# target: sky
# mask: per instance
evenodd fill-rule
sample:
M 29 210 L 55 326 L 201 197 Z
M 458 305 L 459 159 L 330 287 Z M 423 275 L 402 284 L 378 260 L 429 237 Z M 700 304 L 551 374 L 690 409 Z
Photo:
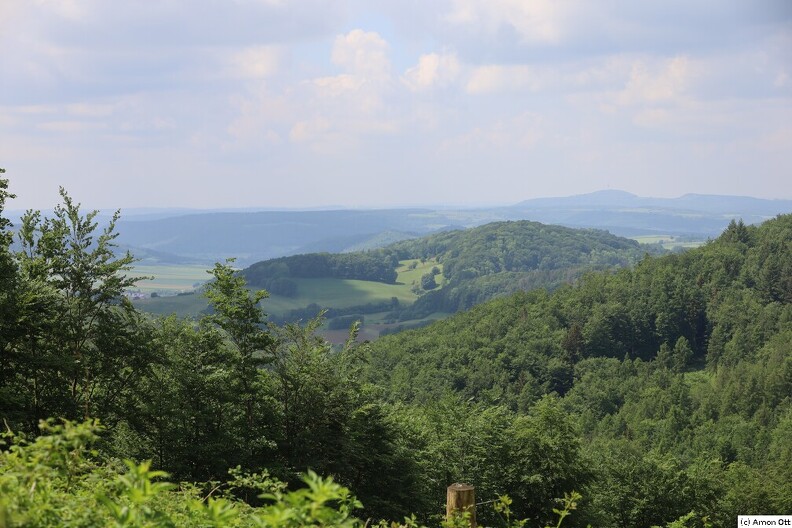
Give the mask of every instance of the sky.
M 431 204 L 465 205 L 508 204 L 535 197 L 569 195 L 616 188 L 644 196 L 675 197 L 689 192 L 792 199 L 792 2 L 785 0 L 430 0 L 154 0 L 1 0 L 0 5 L 0 162 L 17 197 L 10 208 L 52 208 L 61 185 L 78 201 L 93 208 L 171 207 L 380 207 Z

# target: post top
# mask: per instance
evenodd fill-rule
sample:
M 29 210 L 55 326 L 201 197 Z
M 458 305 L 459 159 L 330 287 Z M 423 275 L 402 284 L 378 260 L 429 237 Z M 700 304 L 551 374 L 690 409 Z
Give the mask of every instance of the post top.
M 449 491 L 450 490 L 459 491 L 465 491 L 474 490 L 474 487 L 468 484 L 462 483 L 455 483 L 448 486 Z

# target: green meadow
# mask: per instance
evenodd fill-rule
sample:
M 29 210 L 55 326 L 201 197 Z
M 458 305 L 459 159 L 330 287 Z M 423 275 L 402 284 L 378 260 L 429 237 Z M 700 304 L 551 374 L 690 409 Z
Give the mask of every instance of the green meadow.
M 633 237 L 629 237 L 642 244 L 660 244 L 664 249 L 671 250 L 678 248 L 693 248 L 698 247 L 704 244 L 706 240 L 681 240 L 680 237 L 676 237 L 671 235 L 664 235 L 642 235 Z
M 150 280 L 140 280 L 137 284 L 137 289 L 144 293 L 175 293 L 195 290 L 197 284 L 206 282 L 210 277 L 207 271 L 207 267 L 203 265 L 160 265 L 136 264 L 130 274 L 131 276 L 148 277 L 154 277 Z
M 406 285 L 410 287 L 414 284 L 420 284 L 421 277 L 425 274 L 430 272 L 433 267 L 438 267 L 441 273 L 435 276 L 435 280 L 438 285 L 442 286 L 444 282 L 443 270 L 443 266 L 434 259 L 426 259 L 423 263 L 418 259 L 400 260 L 400 265 L 396 270 L 398 274 L 397 282 Z
M 175 314 L 181 317 L 197 317 L 207 306 L 207 301 L 200 291 L 197 291 L 189 295 L 175 295 L 136 300 L 131 301 L 137 308 L 145 312 L 153 314 L 166 316 Z
M 370 281 L 322 278 L 321 279 L 292 279 L 297 285 L 297 295 L 293 297 L 285 297 L 274 294 L 262 302 L 266 311 L 270 313 L 284 313 L 292 309 L 301 308 L 313 303 L 326 307 L 342 308 L 389 300 L 393 297 L 399 299 L 400 303 L 412 303 L 417 296 L 411 292 L 409 284 L 388 284 Z
M 387 301 L 395 297 L 403 304 L 411 304 L 418 296 L 413 291 L 413 286 L 420 283 L 420 278 L 435 266 L 442 270 L 442 265 L 431 259 L 422 262 L 416 259 L 400 261 L 396 285 L 369 281 L 327 278 L 315 279 L 292 279 L 297 285 L 297 294 L 292 297 L 272 295 L 262 302 L 266 313 L 281 315 L 293 309 L 303 308 L 312 303 L 325 307 L 343 308 Z M 155 276 L 154 280 L 138 283 L 142 292 L 177 292 L 192 291 L 195 283 L 205 281 L 208 276 L 205 269 L 199 266 L 136 266 L 134 274 Z M 198 289 L 193 295 L 163 295 L 159 297 L 133 301 L 137 307 L 147 312 L 160 315 L 198 316 L 208 303 Z M 434 278 L 441 286 L 444 280 L 442 272 Z

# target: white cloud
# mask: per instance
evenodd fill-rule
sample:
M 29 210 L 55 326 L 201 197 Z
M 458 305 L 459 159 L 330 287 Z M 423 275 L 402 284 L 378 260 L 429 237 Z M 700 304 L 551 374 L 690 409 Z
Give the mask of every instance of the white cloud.
M 91 10 L 91 2 L 87 0 L 35 0 L 34 4 L 44 12 L 53 13 L 70 20 L 80 20 L 85 18 Z
M 455 0 L 451 11 L 446 17 L 449 22 L 460 25 L 471 26 L 488 33 L 496 33 L 504 26 L 513 28 L 524 42 L 557 43 L 565 34 L 565 26 L 569 11 L 569 2 L 562 2 L 555 0 L 489 0 L 485 1 L 475 0 Z
M 537 91 L 540 87 L 536 73 L 532 68 L 526 65 L 487 65 L 474 68 L 471 73 L 466 86 L 466 91 L 471 94 L 482 94 L 523 90 Z
M 82 117 L 92 118 L 107 117 L 112 115 L 119 105 L 112 103 L 91 103 L 81 102 L 79 103 L 66 104 L 65 108 L 66 112 L 71 115 Z
M 421 55 L 417 65 L 407 70 L 404 75 L 402 80 L 409 89 L 413 91 L 419 91 L 429 89 L 435 87 L 442 87 L 447 86 L 453 82 L 459 76 L 461 69 L 460 62 L 455 53 L 431 53 Z
M 524 112 L 519 115 L 505 119 L 501 119 L 475 127 L 462 134 L 448 139 L 442 142 L 440 149 L 449 152 L 453 152 L 458 149 L 491 151 L 492 150 L 528 150 L 534 148 L 542 139 L 545 135 L 542 116 L 529 112 Z
M 37 128 L 44 131 L 65 134 L 71 134 L 92 131 L 106 130 L 109 127 L 104 123 L 74 120 L 70 120 L 68 121 L 50 121 L 39 124 Z
M 651 162 L 657 165 L 647 178 L 680 168 L 673 153 L 711 152 L 680 177 L 675 193 L 702 174 L 736 174 L 745 166 L 759 178 L 762 170 L 777 181 L 789 175 L 791 75 L 789 56 L 792 37 L 787 20 L 749 20 L 760 8 L 719 6 L 714 1 L 691 5 L 663 1 L 586 3 L 575 0 L 441 0 L 435 3 L 385 2 L 242 0 L 202 2 L 199 9 L 181 0 L 151 4 L 124 0 L 0 0 L 0 51 L 0 71 L 6 72 L 0 104 L 0 151 L 10 169 L 44 180 L 46 172 L 85 174 L 115 167 L 134 183 L 138 163 L 151 168 L 153 184 L 189 165 L 212 167 L 253 182 L 263 166 L 281 175 L 328 174 L 334 162 L 338 176 L 411 173 L 417 183 L 428 174 L 461 180 L 458 189 L 472 189 L 475 182 L 457 174 L 501 173 L 504 190 L 529 162 L 567 175 L 568 183 L 619 174 L 627 181 Z M 301 192 L 292 200 L 321 202 L 328 196 Z M 788 194 L 788 185 L 767 185 L 767 193 Z M 204 203 L 211 204 L 217 196 L 207 192 Z M 60 149 L 59 157 L 39 155 Z M 369 26 L 349 26 L 364 19 Z
M 336 76 L 323 77 L 314 79 L 311 82 L 316 86 L 318 95 L 325 97 L 340 97 L 359 90 L 363 88 L 367 82 L 365 78 L 350 74 L 341 74 Z
M 319 117 L 309 121 L 300 121 L 294 124 L 289 134 L 290 140 L 297 142 L 305 142 L 317 139 L 319 137 L 324 135 L 329 131 L 331 126 L 329 121 L 323 117 Z
M 386 41 L 376 32 L 366 32 L 360 29 L 355 29 L 344 35 L 337 36 L 332 49 L 332 62 L 350 73 L 369 79 L 383 80 L 390 77 L 391 65 L 387 55 L 388 46 Z
M 629 79 L 624 89 L 619 96 L 619 103 L 627 105 L 645 103 L 654 103 L 671 101 L 683 94 L 689 83 L 693 74 L 691 64 L 687 57 L 679 56 L 664 61 L 651 67 L 646 61 L 638 61 L 634 63 Z
M 275 46 L 258 46 L 256 47 L 250 47 L 237 51 L 233 52 L 230 58 L 230 65 L 234 74 L 239 77 L 255 79 L 269 77 L 278 72 L 281 56 L 281 51 L 279 47 Z

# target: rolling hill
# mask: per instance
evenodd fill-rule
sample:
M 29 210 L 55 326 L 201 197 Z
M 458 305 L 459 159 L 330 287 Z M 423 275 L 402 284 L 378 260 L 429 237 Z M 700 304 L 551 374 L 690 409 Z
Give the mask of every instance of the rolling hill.
M 648 251 L 663 252 L 658 246 L 641 246 L 637 242 L 597 230 L 581 230 L 526 221 L 493 223 L 470 229 L 451 231 L 395 243 L 380 249 L 348 253 L 314 253 L 264 260 L 240 271 L 251 288 L 268 290 L 272 296 L 263 305 L 273 321 L 306 320 L 325 308 L 332 326 L 334 318 L 355 316 L 364 321 L 369 331 L 376 324 L 375 336 L 400 327 L 413 325 L 464 309 L 497 296 L 520 290 L 555 287 L 574 280 L 587 271 L 622 267 L 637 263 Z M 157 313 L 172 311 L 185 315 L 195 315 L 202 309 L 200 292 L 193 296 L 170 297 L 137 302 L 141 309 Z

